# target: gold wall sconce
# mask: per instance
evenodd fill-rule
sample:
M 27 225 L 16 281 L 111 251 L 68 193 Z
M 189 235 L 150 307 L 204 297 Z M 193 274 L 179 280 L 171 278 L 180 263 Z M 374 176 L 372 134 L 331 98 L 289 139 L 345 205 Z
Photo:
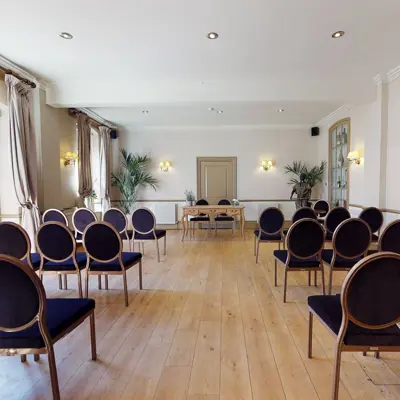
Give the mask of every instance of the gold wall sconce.
M 76 164 L 77 158 L 78 160 L 78 156 L 76 153 L 72 152 L 67 152 L 64 157 L 64 166 L 68 166 L 70 165 L 75 166 Z
M 168 172 L 171 167 L 172 167 L 172 163 L 169 161 L 161 161 L 159 165 L 160 170 L 164 172 Z
M 261 163 L 260 169 L 264 171 L 267 171 L 273 167 L 273 162 L 270 160 L 263 160 Z
M 354 162 L 356 165 L 360 165 L 361 161 L 361 158 L 358 151 L 352 151 L 348 154 L 347 158 L 350 162 Z

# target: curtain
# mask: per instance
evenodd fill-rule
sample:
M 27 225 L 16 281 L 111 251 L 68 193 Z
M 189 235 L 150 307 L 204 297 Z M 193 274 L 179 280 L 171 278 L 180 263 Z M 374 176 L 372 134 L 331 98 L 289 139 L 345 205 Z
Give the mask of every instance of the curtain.
M 91 164 L 91 150 L 90 146 L 91 138 L 91 130 L 89 122 L 89 118 L 83 114 L 78 114 L 77 118 L 78 132 L 78 163 L 79 185 L 79 207 L 84 207 L 84 200 L 92 194 L 92 187 Z
M 100 192 L 102 205 L 102 209 L 103 215 L 111 206 L 110 196 L 111 186 L 111 139 L 110 132 L 111 134 L 111 129 L 105 126 L 99 126 L 100 138 Z
M 38 192 L 37 181 L 37 164 L 35 130 L 34 132 L 32 109 L 32 88 L 27 85 L 14 76 L 6 74 L 5 79 L 7 89 L 7 93 L 9 113 L 9 127 L 11 158 L 11 163 L 14 186 L 17 198 L 22 208 L 22 225 L 27 232 L 30 238 L 32 246 L 32 250 L 35 251 L 35 235 L 40 223 L 40 215 L 37 203 L 37 196 Z

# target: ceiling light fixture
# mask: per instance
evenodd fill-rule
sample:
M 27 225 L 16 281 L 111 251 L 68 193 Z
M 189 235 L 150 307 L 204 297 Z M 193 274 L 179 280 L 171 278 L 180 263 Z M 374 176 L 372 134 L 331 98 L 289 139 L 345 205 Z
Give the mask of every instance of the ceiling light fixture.
M 344 36 L 345 32 L 343 31 L 336 31 L 338 32 L 334 32 L 332 35 L 332 38 L 339 38 L 343 36 Z
M 207 34 L 207 38 L 213 40 L 218 38 L 219 37 L 218 33 L 214 32 L 210 32 Z
M 210 112 L 214 111 L 214 108 L 210 107 L 211 108 L 208 108 L 209 113 Z
M 223 110 L 217 110 L 218 115 L 219 114 L 222 114 L 223 112 Z
M 278 112 L 282 113 L 283 111 L 284 113 L 284 109 L 280 108 L 279 110 L 278 108 Z
M 215 114 L 222 114 L 223 112 L 223 110 L 221 109 L 217 109 L 215 108 L 212 107 L 208 108 L 208 111 L 211 112 L 215 112 Z
M 69 40 L 73 39 L 73 35 L 67 32 L 61 32 L 59 35 L 60 37 L 64 39 Z
M 143 114 L 147 114 L 150 112 L 147 110 L 143 110 L 142 112 Z

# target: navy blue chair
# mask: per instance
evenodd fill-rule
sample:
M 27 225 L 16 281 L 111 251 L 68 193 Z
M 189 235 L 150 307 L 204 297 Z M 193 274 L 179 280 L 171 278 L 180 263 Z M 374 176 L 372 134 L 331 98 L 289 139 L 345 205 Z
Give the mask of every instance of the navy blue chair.
M 120 235 L 122 240 L 127 240 L 129 245 L 129 249 L 131 252 L 131 240 L 133 236 L 133 231 L 128 229 L 128 221 L 125 215 L 122 211 L 117 208 L 110 208 L 104 213 L 103 217 L 103 221 L 110 223 L 118 231 Z
M 217 215 L 214 219 L 215 223 L 215 236 L 217 235 L 217 231 L 218 227 L 217 228 L 218 223 L 231 223 L 232 225 L 232 235 L 234 235 L 235 226 L 236 224 L 236 218 L 225 213 L 222 213 Z M 218 202 L 218 205 L 231 205 L 230 201 L 226 199 L 223 199 Z
M 68 220 L 65 214 L 61 211 L 57 209 L 48 209 L 43 213 L 42 217 L 42 221 L 43 223 L 50 222 L 59 222 L 64 224 L 68 227 Z
M 332 249 L 324 249 L 322 253 L 322 259 L 324 264 L 328 266 L 330 271 L 329 276 L 329 281 L 328 294 L 330 295 L 332 291 L 333 271 L 348 271 L 360 260 L 367 255 L 369 247 L 371 243 L 371 231 L 366 222 L 358 218 L 351 218 L 342 222 L 336 229 L 333 236 L 332 245 Z
M 328 202 L 324 200 L 319 200 L 314 204 L 313 208 L 316 213 L 318 218 L 318 222 L 323 223 L 324 223 L 326 215 L 327 215 L 330 210 L 330 206 Z
M 156 245 L 158 262 L 160 262 L 160 254 L 158 240 L 164 237 L 164 257 L 166 254 L 166 230 L 156 229 L 156 219 L 153 213 L 149 209 L 145 208 L 139 208 L 134 211 L 132 215 L 133 237 L 132 241 L 133 243 L 133 251 L 135 241 L 139 241 L 139 251 L 140 249 L 140 243 L 142 243 L 142 252 L 144 255 L 144 242 L 149 241 L 155 241 Z
M 201 223 L 208 222 L 208 235 L 210 232 L 210 216 L 203 213 L 202 213 L 197 216 L 191 217 L 190 220 L 191 230 L 189 228 L 189 232 L 191 231 L 193 236 L 195 235 L 195 224 L 197 223 Z M 209 204 L 207 200 L 203 199 L 199 199 L 196 203 L 195 205 L 203 205 L 208 206 Z
M 92 222 L 85 230 L 83 234 L 83 245 L 88 256 L 88 267 L 86 276 L 85 295 L 88 296 L 89 286 L 89 275 L 106 275 L 106 291 L 108 288 L 108 275 L 122 275 L 123 279 L 125 302 L 125 306 L 128 307 L 128 298 L 127 279 L 126 274 L 129 269 L 139 263 L 139 286 L 142 290 L 142 254 L 133 252 L 123 252 L 122 240 L 118 231 L 110 224 L 106 222 Z
M 19 259 L 27 264 L 35 271 L 39 270 L 41 258 L 39 253 L 31 253 L 31 241 L 26 231 L 18 224 L 11 222 L 0 222 L 0 254 L 8 255 Z
M 284 215 L 277 207 L 271 207 L 266 209 L 260 214 L 258 222 L 258 228 L 254 232 L 254 254 L 256 257 L 256 263 L 258 263 L 259 257 L 259 249 L 260 243 L 278 243 L 279 250 L 282 239 L 282 232 L 284 221 Z
M 317 317 L 336 339 L 335 360 L 334 367 L 332 400 L 339 400 L 340 365 L 342 352 L 360 352 L 375 351 L 400 352 L 400 329 L 397 325 L 400 321 L 400 255 L 393 253 L 384 252 L 368 256 L 356 264 L 351 270 L 344 281 L 340 295 L 326 296 L 312 296 L 308 298 L 309 314 L 308 358 L 312 358 L 313 316 Z
M 346 208 L 342 207 L 336 207 L 329 211 L 325 219 L 324 224 L 326 232 L 326 241 L 332 241 L 333 235 L 337 227 L 344 221 L 352 217 L 349 212 Z
M 295 211 L 292 217 L 292 224 L 302 219 L 308 218 L 317 220 L 317 215 L 314 210 L 310 207 L 301 207 Z M 286 237 L 288 230 L 289 229 L 285 229 L 283 232 Z
M 395 253 L 400 254 L 400 220 L 396 220 L 391 223 L 387 225 L 382 234 L 379 238 L 378 247 L 378 251 L 394 252 Z
M 45 274 L 54 274 L 58 275 L 59 283 L 59 290 L 63 289 L 62 280 L 62 275 L 64 278 L 64 289 L 67 290 L 67 275 L 72 274 L 77 275 L 79 296 L 82 298 L 82 288 L 81 271 L 87 266 L 87 257 L 85 253 L 77 253 L 76 245 L 76 241 L 71 231 L 63 224 L 59 222 L 48 222 L 40 226 L 36 234 L 36 244 L 41 257 L 41 262 L 39 270 L 39 275 L 42 281 Z
M 370 228 L 372 233 L 372 242 L 378 242 L 379 238 L 380 230 L 384 222 L 384 218 L 383 214 L 381 210 L 375 207 L 367 207 L 360 213 L 359 218 L 366 222 Z
M 43 285 L 33 270 L 19 260 L 10 256 L 0 255 L 0 354 L 8 356 L 15 355 L 20 355 L 21 361 L 25 363 L 27 354 L 34 354 L 35 361 L 39 360 L 40 354 L 48 354 L 48 359 L 52 390 L 52 398 L 56 400 L 60 399 L 57 371 L 54 350 L 54 344 L 81 324 L 86 318 L 90 319 L 91 352 L 92 360 L 96 360 L 95 316 L 94 318 L 95 303 L 94 299 L 47 299 Z
M 97 218 L 94 212 L 86 208 L 78 208 L 73 214 L 72 218 L 72 222 L 74 230 L 76 241 L 81 244 L 82 240 L 82 236 L 84 231 L 87 226 L 93 222 L 97 222 Z
M 316 274 L 320 270 L 322 277 L 322 290 L 325 295 L 325 287 L 324 270 L 321 259 L 321 255 L 325 239 L 325 233 L 321 224 L 315 219 L 301 219 L 293 224 L 289 230 L 286 239 L 287 250 L 278 250 L 274 251 L 275 262 L 274 283 L 277 287 L 277 262 L 283 265 L 285 269 L 284 280 L 284 294 L 283 301 L 286 302 L 287 282 L 287 273 L 294 271 L 308 271 L 308 282 L 311 286 L 311 272 L 315 271 L 315 284 L 317 287 Z

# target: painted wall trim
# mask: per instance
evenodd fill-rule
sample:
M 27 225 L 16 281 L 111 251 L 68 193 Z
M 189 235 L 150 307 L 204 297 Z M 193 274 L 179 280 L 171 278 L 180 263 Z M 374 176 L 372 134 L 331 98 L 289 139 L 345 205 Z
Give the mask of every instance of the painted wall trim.
M 334 111 L 319 121 L 314 125 L 319 126 L 320 126 L 324 125 L 332 119 L 337 115 L 343 112 L 343 111 L 348 112 L 356 105 L 352 104 L 344 104 Z
M 380 208 L 381 211 L 385 213 L 399 214 L 400 216 L 400 210 L 391 209 L 385 208 Z M 350 204 L 349 207 L 364 209 L 367 208 L 366 206 L 354 204 Z

